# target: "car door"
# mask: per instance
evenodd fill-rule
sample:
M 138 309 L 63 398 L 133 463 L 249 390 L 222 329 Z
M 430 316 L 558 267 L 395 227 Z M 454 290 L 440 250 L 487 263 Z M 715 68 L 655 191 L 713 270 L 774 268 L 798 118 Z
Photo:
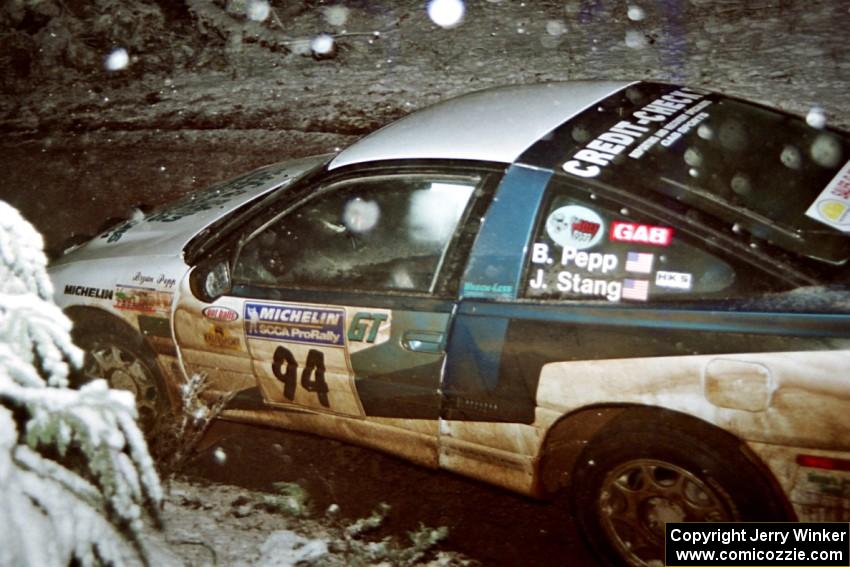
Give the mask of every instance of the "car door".
M 303 428 L 399 452 L 416 452 L 404 439 L 411 436 L 427 439 L 425 454 L 404 455 L 417 460 L 434 460 L 446 334 L 455 303 L 460 258 L 472 237 L 467 227 L 473 207 L 484 199 L 475 192 L 482 185 L 483 175 L 413 173 L 409 174 L 360 176 L 328 184 L 244 234 L 232 267 L 232 290 L 212 304 L 176 310 L 175 324 L 186 371 L 212 374 L 217 391 L 239 391 L 233 407 L 277 414 L 267 419 L 279 423 L 283 414 L 288 426 Z M 381 429 L 386 435 L 375 435 L 373 429 Z

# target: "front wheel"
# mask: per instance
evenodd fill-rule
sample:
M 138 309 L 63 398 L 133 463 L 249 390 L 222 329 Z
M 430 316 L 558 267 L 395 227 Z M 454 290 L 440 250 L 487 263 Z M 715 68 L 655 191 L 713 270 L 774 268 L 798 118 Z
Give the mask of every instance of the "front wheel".
M 163 381 L 153 356 L 145 345 L 141 336 L 115 324 L 93 329 L 88 326 L 74 327 L 74 342 L 85 351 L 83 370 L 86 379 L 101 378 L 105 379 L 111 388 L 131 391 L 135 397 L 139 424 L 143 431 L 150 432 L 156 424 L 158 419 L 167 414 L 168 406 Z
M 783 499 L 760 466 L 752 461 L 732 437 L 703 425 L 698 428 L 683 420 L 653 420 L 645 412 L 639 414 L 619 420 L 600 433 L 583 452 L 575 468 L 569 494 L 574 515 L 586 539 L 603 561 L 610 565 L 651 566 L 664 565 L 664 539 L 666 522 L 780 521 L 791 519 Z

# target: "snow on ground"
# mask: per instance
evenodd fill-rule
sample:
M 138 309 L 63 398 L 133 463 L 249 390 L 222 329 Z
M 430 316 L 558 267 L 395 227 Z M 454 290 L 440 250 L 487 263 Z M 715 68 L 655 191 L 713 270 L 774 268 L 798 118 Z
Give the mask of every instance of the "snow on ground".
M 354 541 L 346 536 L 346 528 L 352 524 L 329 512 L 314 519 L 296 515 L 270 500 L 270 495 L 233 486 L 200 482 L 196 479 L 179 478 L 169 482 L 163 513 L 165 532 L 148 529 L 147 541 L 153 565 L 165 567 L 184 565 L 195 567 L 222 565 L 238 567 L 283 567 L 296 564 L 335 567 L 347 567 L 353 565 L 403 565 L 399 561 L 403 548 L 410 548 L 411 542 L 396 541 L 381 548 L 381 543 L 368 544 L 367 536 Z M 440 551 L 430 553 L 421 559 L 407 564 L 434 567 L 449 567 L 476 564 L 471 560 L 453 552 Z M 382 558 L 379 548 L 393 550 Z

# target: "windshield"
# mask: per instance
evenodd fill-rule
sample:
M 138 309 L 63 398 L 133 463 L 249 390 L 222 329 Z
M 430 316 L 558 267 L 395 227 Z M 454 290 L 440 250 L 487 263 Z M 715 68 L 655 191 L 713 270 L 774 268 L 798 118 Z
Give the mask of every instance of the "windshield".
M 567 133 L 572 146 L 560 167 L 567 173 L 580 178 L 593 178 L 631 191 L 660 192 L 730 222 L 736 232 L 748 232 L 786 249 L 832 263 L 843 263 L 850 255 L 850 240 L 844 231 L 850 231 L 850 143 L 845 135 L 832 130 L 808 125 L 804 119 L 744 102 L 697 90 L 650 83 L 632 86 L 568 123 L 569 130 L 556 137 L 561 141 Z

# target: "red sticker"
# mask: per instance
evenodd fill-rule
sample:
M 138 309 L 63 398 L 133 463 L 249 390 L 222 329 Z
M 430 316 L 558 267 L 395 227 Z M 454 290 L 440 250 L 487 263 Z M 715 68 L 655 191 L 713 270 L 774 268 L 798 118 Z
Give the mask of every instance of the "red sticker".
M 668 246 L 672 240 L 673 232 L 672 228 L 616 221 L 612 223 L 610 231 L 610 240 L 616 241 L 663 246 Z
M 236 311 L 226 307 L 210 306 L 203 309 L 202 313 L 204 317 L 210 320 L 217 321 L 228 322 L 236 320 L 239 316 Z

